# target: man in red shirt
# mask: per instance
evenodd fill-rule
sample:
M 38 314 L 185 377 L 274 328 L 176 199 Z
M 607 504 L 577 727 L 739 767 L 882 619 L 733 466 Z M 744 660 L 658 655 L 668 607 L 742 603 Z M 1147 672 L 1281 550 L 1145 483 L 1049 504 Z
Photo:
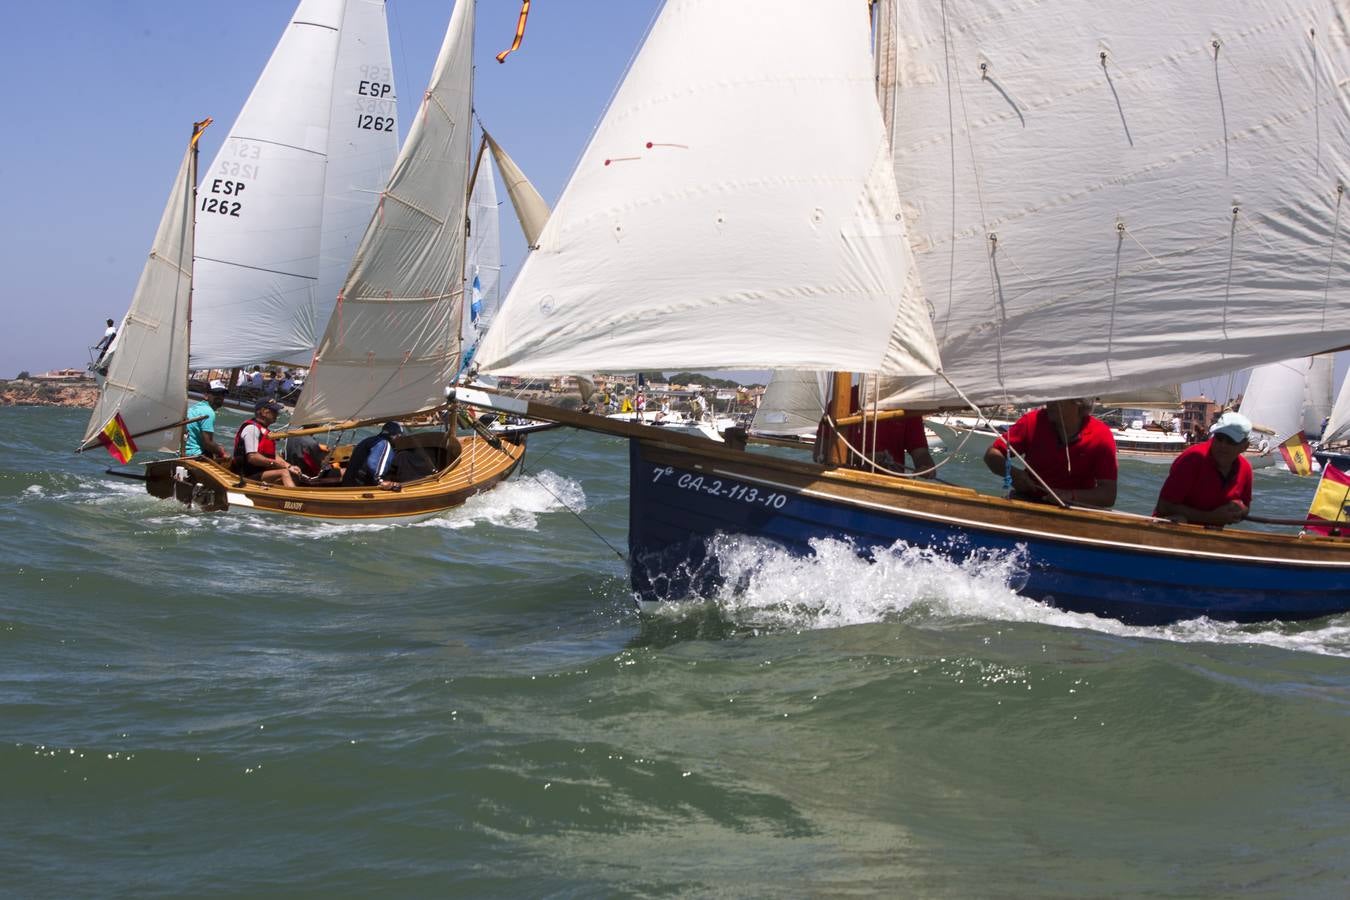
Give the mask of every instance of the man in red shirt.
M 1248 446 L 1252 426 L 1248 419 L 1236 412 L 1226 412 L 1210 428 L 1210 440 L 1187 447 L 1174 461 L 1160 492 L 1154 515 L 1182 522 L 1220 526 L 1238 522 L 1247 515 L 1252 499 L 1252 468 L 1242 454 Z
M 1009 444 L 1061 500 L 1071 504 L 1111 507 L 1116 501 L 1118 473 L 1115 442 L 1109 427 L 1091 415 L 1092 401 L 1088 399 L 1067 399 L 1052 402 L 1021 417 L 985 452 L 984 461 L 990 470 L 1000 476 L 1004 475 Z M 1011 471 L 1013 499 L 1048 501 L 1049 496 L 1038 480 L 1015 463 Z

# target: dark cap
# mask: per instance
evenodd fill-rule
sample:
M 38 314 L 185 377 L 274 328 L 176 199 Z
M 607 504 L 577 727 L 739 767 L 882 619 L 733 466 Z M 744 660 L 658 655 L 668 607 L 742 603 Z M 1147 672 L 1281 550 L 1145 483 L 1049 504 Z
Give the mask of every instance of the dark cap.
M 387 421 L 382 427 L 382 432 L 392 435 L 400 435 L 404 433 L 405 429 L 399 422 L 393 421 Z
M 261 399 L 255 405 L 255 412 L 265 409 L 269 409 L 275 413 L 280 413 L 283 408 L 280 404 L 273 400 L 269 399 Z

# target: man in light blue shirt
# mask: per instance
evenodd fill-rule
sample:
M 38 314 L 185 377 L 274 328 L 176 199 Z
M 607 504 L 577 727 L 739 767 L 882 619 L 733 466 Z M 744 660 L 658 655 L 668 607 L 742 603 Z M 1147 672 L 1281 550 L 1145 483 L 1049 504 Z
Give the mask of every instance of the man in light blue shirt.
M 204 456 L 215 459 L 226 459 L 228 455 L 214 440 L 214 428 L 217 410 L 223 405 L 228 389 L 223 381 L 214 380 L 210 382 L 205 399 L 194 403 L 188 407 L 187 417 L 190 421 L 185 430 L 185 449 L 183 454 L 187 457 Z

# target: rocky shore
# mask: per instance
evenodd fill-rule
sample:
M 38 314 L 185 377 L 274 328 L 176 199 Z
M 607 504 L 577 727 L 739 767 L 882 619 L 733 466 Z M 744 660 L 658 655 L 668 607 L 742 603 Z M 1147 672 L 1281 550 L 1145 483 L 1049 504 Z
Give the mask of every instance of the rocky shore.
M 26 379 L 16 380 L 0 380 L 0 406 L 51 406 L 85 408 L 93 408 L 98 396 L 98 389 L 91 380 L 69 383 L 40 382 Z

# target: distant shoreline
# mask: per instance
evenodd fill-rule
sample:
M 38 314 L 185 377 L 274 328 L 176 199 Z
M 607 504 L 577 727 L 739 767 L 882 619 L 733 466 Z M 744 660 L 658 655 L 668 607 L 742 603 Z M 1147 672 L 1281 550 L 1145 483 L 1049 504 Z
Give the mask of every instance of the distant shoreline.
M 91 380 L 72 383 L 44 382 L 25 379 L 21 380 L 0 380 L 0 406 L 27 406 L 93 408 L 98 398 L 98 388 Z

